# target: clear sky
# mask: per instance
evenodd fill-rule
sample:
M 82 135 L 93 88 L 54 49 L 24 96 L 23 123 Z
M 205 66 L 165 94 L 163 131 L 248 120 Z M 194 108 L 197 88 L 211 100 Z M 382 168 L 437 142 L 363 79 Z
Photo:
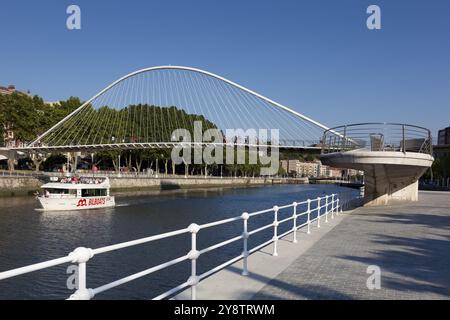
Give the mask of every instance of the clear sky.
M 114 80 L 131 71 L 145 67 L 170 64 L 198 67 L 221 75 L 292 108 L 328 126 L 370 121 L 405 122 L 429 127 L 436 134 L 437 129 L 450 125 L 450 0 L 369 0 L 290 1 L 284 0 L 202 0 L 158 1 L 154 0 L 100 1 L 70 0 L 46 1 L 0 0 L 0 85 L 15 84 L 19 89 L 30 90 L 50 101 L 69 98 L 72 94 L 86 100 Z M 66 28 L 66 7 L 71 4 L 80 5 L 82 12 L 82 30 L 70 31 Z M 381 6 L 382 30 L 368 30 L 366 26 L 367 8 L 371 3 Z

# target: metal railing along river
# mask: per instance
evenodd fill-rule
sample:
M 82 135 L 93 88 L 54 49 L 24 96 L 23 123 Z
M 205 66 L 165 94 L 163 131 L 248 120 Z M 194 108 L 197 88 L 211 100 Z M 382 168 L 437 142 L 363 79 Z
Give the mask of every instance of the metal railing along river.
M 171 297 L 187 288 L 191 287 L 191 299 L 196 300 L 196 288 L 199 282 L 217 272 L 238 261 L 243 260 L 243 268 L 242 275 L 245 276 L 249 274 L 248 259 L 249 255 L 273 243 L 273 256 L 278 256 L 278 241 L 287 235 L 293 233 L 293 242 L 297 243 L 297 231 L 304 227 L 309 235 L 313 221 L 319 229 L 322 218 L 326 222 L 354 204 L 361 197 L 354 192 L 343 192 L 292 203 L 250 213 L 244 212 L 239 216 L 199 225 L 194 223 L 183 229 L 94 249 L 79 247 L 64 257 L 59 258 L 7 271 L 0 272 L 0 281 L 9 278 L 60 265 L 73 263 L 78 265 L 77 290 L 70 296 L 68 300 L 89 300 L 103 292 L 164 269 L 187 260 L 191 261 L 190 277 L 183 283 L 152 299 L 157 300 Z M 87 282 L 86 265 L 94 256 L 155 241 L 191 233 L 191 250 L 184 255 L 177 258 L 130 275 L 96 288 L 87 288 Z M 211 251 L 218 249 L 237 241 L 242 241 L 242 253 L 235 257 L 201 274 L 197 274 L 197 260 L 199 256 Z M 197 236 L 202 230 L 231 223 L 242 220 L 242 234 L 240 235 L 202 249 L 197 247 Z M 266 241 L 250 249 L 248 245 L 249 237 L 273 227 L 273 237 Z M 269 214 L 273 214 L 273 222 L 249 231 L 249 221 L 255 217 Z M 286 218 L 279 220 L 279 211 L 284 209 L 292 209 L 292 214 Z M 279 225 L 291 223 L 292 227 L 283 233 L 279 234 Z M 304 222 L 298 223 L 301 217 L 305 217 Z M 299 208 L 305 208 L 301 213 Z

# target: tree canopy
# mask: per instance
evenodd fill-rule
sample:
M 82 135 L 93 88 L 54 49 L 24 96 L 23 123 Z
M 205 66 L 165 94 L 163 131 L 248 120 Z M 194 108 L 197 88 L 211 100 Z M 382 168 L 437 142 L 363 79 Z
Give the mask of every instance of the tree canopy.
M 16 139 L 25 142 L 29 142 L 35 139 L 38 135 L 47 130 L 61 119 L 81 105 L 81 101 L 73 96 L 66 101 L 61 101 L 59 105 L 46 103 L 38 96 L 31 97 L 20 93 L 14 93 L 10 95 L 0 95 L 0 125 L 3 130 L 13 130 Z M 0 144 L 4 143 L 3 133 L 0 137 Z
M 113 108 L 106 105 L 98 108 L 88 105 L 52 131 L 47 137 L 44 137 L 42 143 L 48 145 L 81 145 L 127 143 L 169 142 L 172 141 L 172 133 L 177 129 L 187 129 L 192 135 L 194 127 L 194 122 L 198 121 L 202 123 L 202 131 L 211 128 L 218 128 L 215 124 L 208 120 L 203 115 L 187 114 L 185 111 L 174 106 L 167 107 L 163 107 L 145 104 L 138 104 L 119 109 Z

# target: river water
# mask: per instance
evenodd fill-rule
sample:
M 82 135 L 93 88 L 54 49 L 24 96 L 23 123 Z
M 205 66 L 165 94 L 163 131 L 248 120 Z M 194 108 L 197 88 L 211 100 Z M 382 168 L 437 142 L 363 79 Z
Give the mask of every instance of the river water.
M 238 188 L 216 188 L 116 194 L 117 207 L 84 211 L 44 212 L 36 211 L 36 200 L 32 197 L 0 198 L 0 272 L 11 269 L 64 256 L 79 246 L 95 248 L 183 228 L 194 222 L 200 224 L 240 215 L 244 211 L 250 212 L 338 192 L 349 192 L 350 189 L 329 185 L 278 185 L 273 186 Z M 94 288 L 169 260 L 185 255 L 190 249 L 190 234 L 175 237 L 99 255 L 89 260 L 87 268 L 87 283 L 89 288 Z M 67 289 L 67 264 L 0 281 L 0 299 L 65 299 L 74 291 Z M 190 262 L 187 261 L 99 294 L 95 299 L 150 299 L 185 281 L 190 275 Z M 200 231 L 198 235 L 198 249 L 242 234 L 242 220 L 238 222 Z M 199 274 L 229 259 L 239 255 L 242 250 L 242 240 L 200 257 L 198 263 Z M 249 220 L 249 230 L 273 221 L 273 213 Z M 249 238 L 250 248 L 271 238 L 273 229 Z M 280 211 L 280 220 L 292 214 L 292 208 Z M 292 227 L 292 221 L 280 226 L 280 233 Z

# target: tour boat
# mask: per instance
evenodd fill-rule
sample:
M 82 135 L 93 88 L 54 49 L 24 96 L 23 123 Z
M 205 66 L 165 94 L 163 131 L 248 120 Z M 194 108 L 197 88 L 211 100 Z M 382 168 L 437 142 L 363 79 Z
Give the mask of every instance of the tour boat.
M 74 210 L 93 209 L 98 208 L 115 207 L 115 197 L 110 195 L 110 185 L 108 177 L 75 177 L 61 178 L 52 177 L 50 182 L 40 186 L 43 191 L 37 198 L 43 210 L 47 211 Z

